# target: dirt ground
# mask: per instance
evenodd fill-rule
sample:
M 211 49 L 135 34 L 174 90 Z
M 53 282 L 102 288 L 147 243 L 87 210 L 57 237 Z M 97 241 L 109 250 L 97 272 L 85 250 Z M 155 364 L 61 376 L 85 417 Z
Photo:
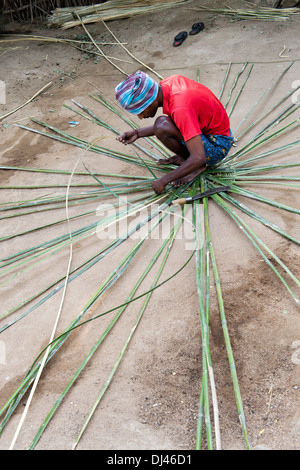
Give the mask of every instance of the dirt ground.
M 155 292 L 110 385 L 76 449 L 115 450 L 194 450 L 202 369 L 199 306 L 195 281 L 195 269 L 193 259 L 181 273 Z M 212 236 L 221 282 L 227 320 L 250 439 L 254 449 L 300 450 L 299 380 L 300 363 L 298 354 L 300 341 L 299 308 L 284 286 L 237 226 L 214 202 L 210 200 L 210 220 Z M 195 1 L 186 6 L 172 8 L 161 13 L 109 22 L 108 26 L 133 55 L 162 76 L 178 73 L 196 79 L 198 68 L 201 81 L 218 94 L 229 63 L 231 82 L 246 61 L 255 65 L 231 120 L 233 129 L 280 73 L 294 60 L 293 65 L 259 107 L 259 114 L 293 89 L 300 77 L 299 38 L 300 16 L 292 22 L 239 21 L 192 9 L 199 3 Z M 72 170 L 83 150 L 20 129 L 15 123 L 37 128 L 29 119 L 34 117 L 89 141 L 103 136 L 107 147 L 123 151 L 113 134 L 64 107 L 72 105 L 72 99 L 87 106 L 122 133 L 128 126 L 88 94 L 100 92 L 114 101 L 114 88 L 125 76 L 103 58 L 96 59 L 65 44 L 37 41 L 0 44 L 0 79 L 6 83 L 6 103 L 0 106 L 1 115 L 24 103 L 51 80 L 52 86 L 27 105 L 0 122 L 1 141 L 0 164 L 7 166 Z M 35 449 L 70 450 L 130 332 L 143 299 L 139 299 L 120 319 L 65 398 Z M 45 417 L 81 362 L 112 318 L 103 317 L 74 332 L 60 354 L 51 360 L 42 375 L 14 449 L 27 449 Z M 49 340 L 62 296 L 57 295 L 1 334 L 0 388 L 2 406 L 16 388 L 37 355 Z M 240 427 L 216 297 L 212 299 L 210 327 L 211 349 L 219 408 L 222 449 L 243 450 L 245 445 Z M 67 271 L 69 251 L 63 250 L 10 283 L 1 285 L 1 309 L 4 313 Z M 122 246 L 109 259 L 98 264 L 68 286 L 58 329 L 62 331 L 80 311 L 109 273 L 125 255 L 134 242 L 130 239 L 126 247 Z M 1 202 L 30 200 L 40 196 L 64 194 L 64 188 L 21 189 L 21 185 L 66 184 L 70 177 L 43 173 L 0 170 L 1 188 L 14 185 L 15 189 L 1 189 Z M 136 277 L 152 258 L 159 242 L 147 240 L 127 272 L 92 309 L 91 316 L 125 301 Z M 246 219 L 256 232 L 299 278 L 300 266 L 298 246 L 255 221 Z M 66 222 L 1 243 L 1 257 L 68 232 Z M 245 199 L 244 203 L 299 239 L 300 233 L 298 215 Z M 58 220 L 58 211 L 49 211 L 1 221 L 1 237 Z M 88 152 L 83 157 L 92 171 L 139 174 L 145 173 L 117 160 Z M 260 187 L 253 185 L 251 189 L 299 209 L 299 189 L 271 185 Z M 65 31 L 43 28 L 39 26 L 8 24 L 6 30 L 45 36 L 70 38 L 84 34 L 81 26 Z M 130 73 L 143 67 L 118 45 L 107 45 L 102 48 L 123 71 Z M 164 273 L 165 279 L 176 271 L 189 255 L 182 240 L 177 239 Z M 99 240 L 95 236 L 74 243 L 73 266 L 93 254 Z M 1 436 L 0 449 L 9 448 L 26 403 L 25 397 Z M 172 47 L 174 35 L 201 20 L 206 28 L 199 35 L 188 37 L 179 48 Z M 110 42 L 113 38 L 102 23 L 89 25 L 88 29 L 95 39 Z M 298 161 L 299 149 L 266 159 L 266 163 Z M 83 208 L 95 212 L 85 218 L 86 224 L 96 220 L 97 203 L 90 201 Z M 299 128 L 281 138 L 280 145 L 299 139 Z M 80 213 L 81 208 L 72 205 L 71 215 Z M 219 7 L 223 2 L 201 2 Z M 69 121 L 80 121 L 76 127 L 70 128 Z M 296 170 L 283 170 L 284 174 L 291 174 Z M 71 224 L 76 229 L 83 221 Z M 243 3 L 229 2 L 233 6 Z

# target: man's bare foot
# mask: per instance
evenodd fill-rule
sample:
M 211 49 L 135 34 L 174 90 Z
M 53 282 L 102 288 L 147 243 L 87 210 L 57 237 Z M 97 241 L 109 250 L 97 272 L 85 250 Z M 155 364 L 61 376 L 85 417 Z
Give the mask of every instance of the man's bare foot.
M 158 160 L 157 163 L 159 165 L 165 165 L 169 164 L 180 165 L 185 161 L 184 158 L 183 158 L 178 155 L 175 155 L 169 158 L 166 158 Z
M 194 178 L 205 170 L 205 167 L 198 170 L 197 170 L 186 176 L 177 180 L 173 181 L 171 184 L 176 188 L 177 188 L 192 181 Z

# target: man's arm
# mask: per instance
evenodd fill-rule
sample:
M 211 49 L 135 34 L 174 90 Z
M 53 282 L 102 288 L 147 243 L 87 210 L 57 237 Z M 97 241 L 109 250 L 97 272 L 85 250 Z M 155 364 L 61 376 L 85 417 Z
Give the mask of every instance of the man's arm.
M 204 150 L 203 143 L 199 134 L 186 142 L 190 155 L 179 167 L 168 173 L 161 178 L 155 181 L 152 186 L 155 192 L 159 194 L 163 192 L 167 184 L 185 177 L 196 171 L 206 167 L 206 156 Z
M 153 125 L 148 127 L 138 129 L 134 129 L 127 131 L 118 137 L 116 139 L 126 145 L 135 142 L 138 138 L 145 137 L 149 137 L 154 135 L 154 127 Z

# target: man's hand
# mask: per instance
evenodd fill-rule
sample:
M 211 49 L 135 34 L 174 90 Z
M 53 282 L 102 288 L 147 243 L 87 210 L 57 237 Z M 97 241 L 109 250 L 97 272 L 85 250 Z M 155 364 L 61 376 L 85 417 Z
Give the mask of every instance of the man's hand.
M 121 142 L 126 145 L 129 144 L 130 144 L 136 141 L 138 137 L 138 132 L 137 134 L 136 130 L 131 130 L 127 131 L 118 137 L 117 136 L 117 140 Z
M 160 194 L 163 193 L 166 185 L 166 183 L 164 183 L 163 178 L 161 178 L 156 180 L 152 183 L 152 187 L 156 194 Z

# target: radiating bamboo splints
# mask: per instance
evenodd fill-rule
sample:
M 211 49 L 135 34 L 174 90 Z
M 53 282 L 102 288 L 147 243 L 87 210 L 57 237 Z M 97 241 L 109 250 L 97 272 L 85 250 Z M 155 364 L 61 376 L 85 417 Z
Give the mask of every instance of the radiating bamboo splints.
M 92 215 L 95 209 L 83 210 L 68 221 L 82 221 L 82 225 L 68 232 L 45 240 L 42 236 L 50 227 L 66 223 L 66 217 L 59 215 L 52 223 L 26 228 L 18 233 L 3 236 L 0 240 L 3 244 L 15 236 L 28 236 L 36 230 L 41 234 L 41 243 L 6 255 L 0 260 L 1 286 L 14 282 L 16 277 L 24 279 L 29 270 L 47 261 L 76 241 L 87 241 L 94 236 L 97 227 L 102 229 L 129 217 L 135 217 L 131 230 L 108 242 L 94 254 L 71 269 L 68 284 L 80 276 L 84 283 L 84 274 L 103 260 L 109 260 L 109 256 L 150 221 L 154 224 L 128 251 L 105 279 L 100 282 L 97 289 L 75 315 L 68 327 L 52 341 L 47 364 L 71 336 L 71 332 L 76 332 L 85 324 L 113 312 L 114 316 L 63 389 L 39 428 L 29 448 L 35 448 L 60 405 L 79 376 L 129 305 L 139 298 L 144 298 L 144 303 L 137 312 L 130 331 L 106 380 L 100 387 L 98 396 L 84 422 L 72 448 L 77 448 L 84 433 L 116 373 L 133 336 L 137 334 L 138 327 L 151 296 L 184 269 L 194 257 L 202 341 L 202 376 L 195 442 L 195 449 L 203 447 L 203 435 L 205 431 L 207 449 L 222 448 L 217 394 L 209 340 L 210 291 L 211 273 L 215 282 L 221 321 L 235 396 L 237 411 L 246 448 L 252 448 L 240 391 L 223 301 L 221 284 L 209 224 L 209 210 L 211 202 L 219 206 L 236 225 L 281 282 L 286 291 L 299 307 L 299 280 L 288 266 L 266 244 L 243 219 L 243 214 L 292 243 L 300 244 L 297 238 L 246 205 L 248 201 L 255 200 L 265 208 L 275 208 L 299 217 L 300 209 L 258 194 L 262 185 L 272 185 L 295 191 L 299 189 L 300 174 L 284 175 L 282 170 L 300 167 L 297 159 L 289 162 L 266 164 L 265 159 L 274 155 L 280 156 L 299 148 L 300 141 L 294 136 L 289 144 L 268 148 L 268 144 L 285 135 L 296 134 L 299 118 L 288 121 L 299 108 L 299 104 L 290 105 L 281 111 L 276 111 L 291 94 L 289 93 L 237 135 L 237 147 L 217 168 L 204 172 L 192 182 L 181 188 L 168 187 L 165 195 L 156 196 L 150 187 L 156 174 L 171 170 L 170 166 L 162 168 L 156 165 L 157 158 L 166 157 L 170 154 L 154 138 L 133 146 L 125 154 L 72 135 L 44 122 L 32 119 L 33 124 L 44 130 L 21 125 L 18 128 L 80 148 L 86 157 L 84 164 L 85 171 L 74 172 L 68 203 L 70 207 L 108 200 L 118 209 L 114 217 L 108 216 L 100 220 L 84 223 L 85 217 Z M 137 281 L 130 289 L 127 298 L 114 308 L 103 312 L 100 307 L 91 318 L 86 315 L 96 306 L 104 293 L 110 292 L 132 263 L 144 245 L 147 235 L 175 213 L 172 202 L 181 197 L 191 197 L 199 192 L 230 184 L 230 191 L 211 195 L 212 202 L 203 198 L 204 222 L 199 215 L 199 200 L 182 207 L 182 216 L 174 225 L 149 264 L 142 267 Z M 39 214 L 49 210 L 58 211 L 65 210 L 65 195 L 59 195 L 36 198 L 25 196 L 23 201 L 2 203 L 0 209 L 2 222 L 18 216 L 26 224 L 28 214 Z M 20 303 L 1 315 L 3 322 L 0 332 L 12 327 L 63 289 L 65 277 L 61 276 L 50 284 L 28 296 Z M 186 255 L 179 269 L 162 282 L 161 277 L 173 248 L 176 235 L 191 208 L 195 251 Z M 15 391 L 1 409 L 2 432 L 38 373 L 42 350 Z M 249 84 L 249 79 L 254 67 L 246 62 L 233 80 L 226 99 L 224 94 L 230 74 L 231 65 L 227 70 L 220 94 L 228 107 L 233 100 L 230 111 L 233 116 L 241 95 Z M 115 159 L 144 171 L 144 175 L 97 173 L 91 171 L 87 162 L 88 152 Z M 73 101 L 72 107 L 65 107 L 114 136 L 119 131 L 104 121 L 86 106 Z M 69 176 L 69 172 L 55 169 L 15 168 L 16 170 L 49 177 L 51 184 L 23 186 L 26 191 L 52 187 L 62 188 L 56 181 L 58 175 Z M 272 83 L 237 126 L 234 132 L 242 126 L 260 103 L 290 69 L 292 62 Z M 101 94 L 89 96 L 135 128 L 136 124 L 128 119 Z M 151 288 L 147 290 L 142 283 L 157 265 L 158 268 Z M 262 122 L 260 130 L 247 140 L 247 133 Z M 154 208 L 147 217 L 138 218 L 137 214 L 148 208 Z M 245 73 L 246 77 L 234 98 L 235 89 Z M 246 188 L 248 184 L 257 186 L 257 192 Z M 3 172 L 14 167 L 2 166 Z M 269 117 L 275 111 L 278 117 Z M 122 200 L 128 195 L 127 204 Z M 212 404 L 213 421 L 210 418 Z M 15 313 L 11 320 L 6 319 Z M 12 186 L 1 189 L 9 190 Z

